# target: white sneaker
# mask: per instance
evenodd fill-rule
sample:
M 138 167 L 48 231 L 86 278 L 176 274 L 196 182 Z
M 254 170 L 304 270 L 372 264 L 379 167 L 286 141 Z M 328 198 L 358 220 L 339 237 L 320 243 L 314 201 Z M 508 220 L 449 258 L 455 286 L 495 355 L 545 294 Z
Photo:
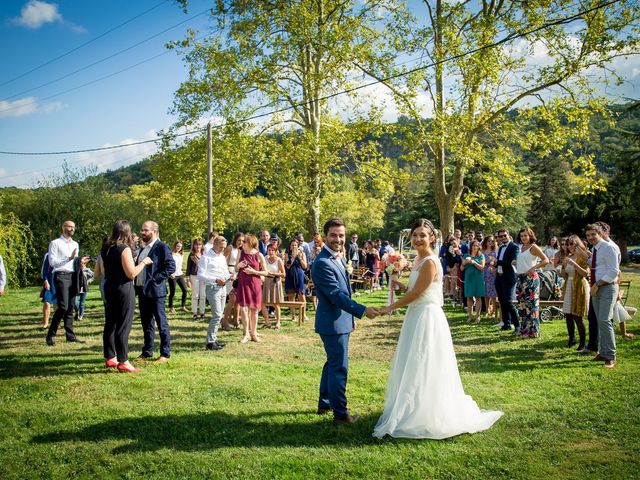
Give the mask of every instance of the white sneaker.
M 500 327 L 504 326 L 504 322 L 502 321 L 501 321 L 494 326 L 499 327 Z

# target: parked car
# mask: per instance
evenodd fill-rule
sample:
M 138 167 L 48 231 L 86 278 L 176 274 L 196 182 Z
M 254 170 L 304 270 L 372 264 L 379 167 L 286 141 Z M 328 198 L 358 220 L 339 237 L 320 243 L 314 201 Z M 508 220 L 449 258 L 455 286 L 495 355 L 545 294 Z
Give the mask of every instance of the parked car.
M 628 255 L 629 261 L 635 263 L 640 263 L 640 248 L 637 248 L 627 251 Z

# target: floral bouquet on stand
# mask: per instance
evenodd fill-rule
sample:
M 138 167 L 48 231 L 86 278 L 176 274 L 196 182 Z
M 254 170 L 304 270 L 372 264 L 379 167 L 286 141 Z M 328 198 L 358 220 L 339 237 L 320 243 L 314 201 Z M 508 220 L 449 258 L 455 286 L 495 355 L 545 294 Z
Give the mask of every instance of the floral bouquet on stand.
M 389 275 L 389 284 L 388 305 L 395 303 L 395 281 L 399 280 L 400 275 L 404 269 L 408 268 L 409 263 L 403 254 L 398 253 L 388 253 L 383 256 L 381 260 L 383 268 Z M 394 287 L 390 288 L 392 284 Z

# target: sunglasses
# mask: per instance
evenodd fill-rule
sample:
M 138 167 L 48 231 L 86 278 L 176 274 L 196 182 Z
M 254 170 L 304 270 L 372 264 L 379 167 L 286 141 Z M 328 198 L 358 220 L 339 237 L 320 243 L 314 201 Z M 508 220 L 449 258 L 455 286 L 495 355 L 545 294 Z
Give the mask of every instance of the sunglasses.
M 497 238 L 503 238 L 507 237 L 507 235 L 497 235 Z

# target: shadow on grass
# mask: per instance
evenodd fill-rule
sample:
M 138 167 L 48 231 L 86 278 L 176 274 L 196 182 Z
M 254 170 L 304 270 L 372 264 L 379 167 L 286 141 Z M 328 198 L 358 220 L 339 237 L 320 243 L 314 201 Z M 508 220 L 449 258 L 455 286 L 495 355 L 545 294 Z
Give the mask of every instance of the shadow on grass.
M 101 358 L 92 357 L 78 353 L 73 353 L 65 352 L 60 354 L 62 358 L 51 358 L 51 354 L 46 356 L 46 360 L 42 360 L 45 356 L 39 356 L 40 360 L 37 359 L 33 361 L 25 360 L 24 357 L 10 356 L 0 356 L 0 379 L 8 379 L 24 377 L 43 377 L 64 375 L 68 374 L 75 375 L 104 373 L 104 369 Z M 70 357 L 81 357 L 79 358 L 68 358 Z
M 125 454 L 133 452 L 151 452 L 166 449 L 186 451 L 199 451 L 233 447 L 283 447 L 358 446 L 377 442 L 371 435 L 378 416 L 373 414 L 364 416 L 354 425 L 333 427 L 330 416 L 319 417 L 313 412 L 264 412 L 251 415 L 234 415 L 221 410 L 205 413 L 121 418 L 106 421 L 77 430 L 59 431 L 32 437 L 31 443 L 46 444 L 82 441 L 86 442 L 127 441 L 126 445 L 118 446 L 112 450 L 112 454 Z

